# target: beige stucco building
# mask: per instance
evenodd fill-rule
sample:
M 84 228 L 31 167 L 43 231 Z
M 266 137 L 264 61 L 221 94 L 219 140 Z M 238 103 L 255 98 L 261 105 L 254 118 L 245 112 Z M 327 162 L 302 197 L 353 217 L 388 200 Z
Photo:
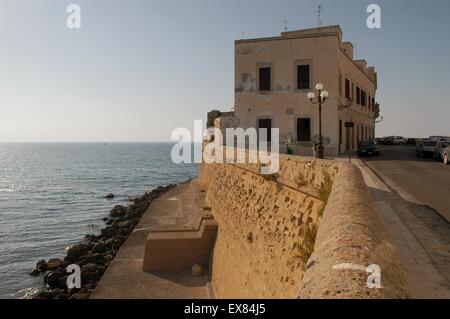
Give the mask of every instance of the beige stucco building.
M 287 151 L 287 142 L 297 155 L 312 155 L 314 141 L 318 141 L 319 125 L 319 115 L 318 106 L 311 103 L 307 97 L 308 92 L 312 91 L 317 83 L 322 83 L 329 96 L 322 109 L 322 132 L 326 156 L 334 156 L 346 152 L 348 137 L 351 150 L 355 150 L 359 141 L 375 138 L 375 120 L 379 114 L 379 107 L 375 100 L 377 85 L 377 76 L 374 67 L 368 67 L 365 60 L 353 60 L 353 45 L 349 42 L 342 42 L 342 32 L 339 26 L 331 26 L 311 29 L 286 32 L 276 37 L 239 40 L 235 41 L 235 113 L 226 113 L 216 120 L 216 124 L 222 128 L 232 126 L 245 128 L 279 128 L 281 151 Z M 354 128 L 345 129 L 345 122 L 354 122 Z

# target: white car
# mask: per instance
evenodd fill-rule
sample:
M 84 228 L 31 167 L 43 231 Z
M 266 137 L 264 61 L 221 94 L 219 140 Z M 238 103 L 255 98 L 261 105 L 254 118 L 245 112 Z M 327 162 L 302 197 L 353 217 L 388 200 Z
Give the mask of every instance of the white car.
M 441 141 L 437 143 L 435 149 L 433 156 L 434 159 L 440 161 L 442 161 L 443 160 L 444 152 L 445 149 L 450 146 L 450 141 Z
M 447 147 L 443 152 L 443 161 L 445 165 L 449 165 L 450 163 L 450 147 Z
M 400 136 L 394 136 L 392 137 L 393 139 L 393 145 L 403 145 L 405 142 L 405 138 Z
M 431 136 L 427 139 L 429 140 L 437 142 L 444 141 L 450 141 L 450 137 L 446 136 Z

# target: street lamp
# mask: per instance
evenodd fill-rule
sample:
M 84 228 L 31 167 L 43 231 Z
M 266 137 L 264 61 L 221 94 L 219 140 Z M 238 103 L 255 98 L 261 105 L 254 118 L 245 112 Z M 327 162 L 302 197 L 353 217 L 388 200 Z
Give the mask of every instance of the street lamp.
M 377 120 L 376 119 L 375 124 L 379 124 L 379 123 L 383 122 L 384 119 L 382 115 L 380 119 L 381 120 Z
M 318 155 L 316 152 L 316 157 L 323 159 L 324 157 L 324 150 L 322 138 L 322 121 L 321 117 L 322 110 L 322 106 L 325 102 L 329 95 L 329 94 L 324 88 L 322 84 L 318 83 L 316 86 L 316 90 L 318 91 L 318 96 L 316 100 L 314 100 L 316 95 L 312 92 L 308 93 L 307 97 L 308 97 L 312 104 L 319 104 L 319 140 Z

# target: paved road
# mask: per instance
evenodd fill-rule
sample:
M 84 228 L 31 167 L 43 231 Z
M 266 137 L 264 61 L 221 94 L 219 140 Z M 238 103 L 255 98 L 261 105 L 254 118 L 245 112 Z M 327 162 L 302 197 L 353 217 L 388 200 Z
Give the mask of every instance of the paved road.
M 402 189 L 416 198 L 424 204 L 438 211 L 440 215 L 450 222 L 450 165 L 446 167 L 443 163 L 428 159 L 417 159 L 415 155 L 415 147 L 381 147 L 381 156 L 377 158 L 373 157 L 363 158 L 367 165 L 382 176 L 384 176 L 390 179 Z

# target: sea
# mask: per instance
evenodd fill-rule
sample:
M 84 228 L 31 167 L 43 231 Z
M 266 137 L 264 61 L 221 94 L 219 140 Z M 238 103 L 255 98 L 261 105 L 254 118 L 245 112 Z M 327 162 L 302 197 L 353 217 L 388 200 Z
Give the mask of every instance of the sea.
M 29 275 L 38 260 L 64 256 L 66 248 L 83 241 L 86 234 L 97 234 L 104 225 L 103 218 L 107 216 L 112 207 L 118 204 L 127 205 L 130 197 L 138 196 L 159 186 L 179 183 L 196 176 L 198 172 L 198 164 L 192 163 L 175 164 L 171 158 L 172 143 L 20 143 L 16 144 L 0 144 L 0 299 L 11 298 L 22 298 L 43 286 L 42 277 L 33 277 Z M 114 193 L 114 199 L 105 199 L 108 193 Z

